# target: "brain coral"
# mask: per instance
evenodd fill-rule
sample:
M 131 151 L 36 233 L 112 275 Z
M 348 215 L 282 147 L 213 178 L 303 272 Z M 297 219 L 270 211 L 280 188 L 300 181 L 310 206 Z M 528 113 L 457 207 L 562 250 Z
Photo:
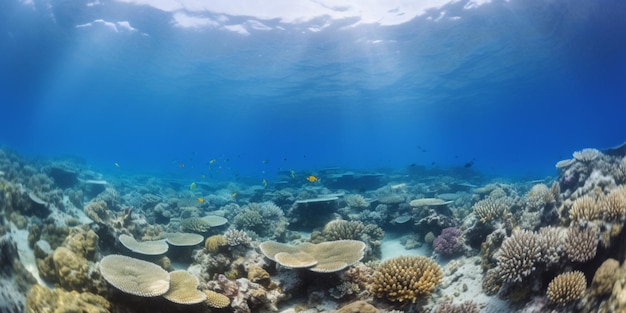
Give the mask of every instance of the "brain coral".
M 421 297 L 427 297 L 441 281 L 443 273 L 440 267 L 436 262 L 429 258 L 421 256 L 401 256 L 384 261 L 375 271 L 372 277 L 369 288 L 376 297 L 385 298 L 391 301 L 402 302 L 408 301 L 414 302 Z
M 218 252 L 220 248 L 227 245 L 228 243 L 226 236 L 222 235 L 215 235 L 208 237 L 205 242 L 205 247 L 210 253 L 214 253 Z
M 548 286 L 546 294 L 549 301 L 558 304 L 565 304 L 582 298 L 586 289 L 586 280 L 584 274 L 578 270 L 573 272 L 564 273 L 555 277 Z
M 541 250 L 542 246 L 539 236 L 533 232 L 523 230 L 514 232 L 511 237 L 505 239 L 500 249 L 498 257 L 498 271 L 505 282 L 521 282 L 523 278 L 529 276 L 534 270 L 536 265 L 541 259 Z
M 157 265 L 149 262 L 148 262 L 121 255 L 109 255 L 100 260 L 100 271 L 104 279 L 112 285 L 123 292 L 137 296 L 148 297 L 158 296 L 167 292 L 170 286 L 170 274 Z

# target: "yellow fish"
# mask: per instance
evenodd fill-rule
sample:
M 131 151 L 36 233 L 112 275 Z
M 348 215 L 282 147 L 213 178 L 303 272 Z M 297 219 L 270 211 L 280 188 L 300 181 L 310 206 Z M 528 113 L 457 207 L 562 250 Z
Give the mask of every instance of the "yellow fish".
M 116 162 L 114 163 L 115 167 L 119 168 L 120 167 L 119 163 Z
M 295 178 L 296 174 L 295 176 L 295 171 L 291 170 L 290 173 L 291 177 L 294 178 Z
M 237 194 L 238 193 L 234 192 L 231 194 L 232 198 L 236 198 Z
M 267 185 L 268 184 L 266 179 L 264 179 L 263 178 L 262 183 L 264 186 L 265 188 Z
M 199 203 L 203 203 L 205 201 L 204 198 L 200 197 L 196 198 L 196 199 Z
M 195 182 L 192 182 L 189 188 L 191 191 L 195 190 L 196 188 L 197 187 Z
M 309 182 L 315 182 L 319 181 L 319 178 L 315 176 L 311 175 L 306 178 Z

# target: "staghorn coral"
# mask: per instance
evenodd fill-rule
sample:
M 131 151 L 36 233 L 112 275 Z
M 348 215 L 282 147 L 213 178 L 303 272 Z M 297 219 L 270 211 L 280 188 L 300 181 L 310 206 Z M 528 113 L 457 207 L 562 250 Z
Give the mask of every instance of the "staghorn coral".
M 598 204 L 601 208 L 603 213 L 603 217 L 605 221 L 610 222 L 623 222 L 626 214 L 626 186 L 621 186 L 614 189 L 606 196 L 601 198 Z
M 549 283 L 546 293 L 547 298 L 550 302 L 562 305 L 578 300 L 583 296 L 586 289 L 586 280 L 584 274 L 579 271 L 574 271 L 572 272 L 564 273 L 557 276 Z
M 125 293 L 143 297 L 150 297 L 162 295 L 167 292 L 170 287 L 170 274 L 157 265 L 152 263 L 120 255 L 109 255 L 100 260 L 100 271 L 104 279 L 116 288 Z
M 603 262 L 601 266 L 597 269 L 592 280 L 591 285 L 591 294 L 594 296 L 602 296 L 611 294 L 613 287 L 615 282 L 618 278 L 616 274 L 619 269 L 619 263 L 617 260 L 609 258 Z
M 525 230 L 515 231 L 512 236 L 505 239 L 499 252 L 497 269 L 505 282 L 521 282 L 523 278 L 529 276 L 535 269 L 536 264 L 541 260 L 541 244 L 539 236 L 536 233 Z
M 592 221 L 601 219 L 603 214 L 602 213 L 600 206 L 597 205 L 596 199 L 588 195 L 584 195 L 574 201 L 571 208 L 569 212 L 569 216 L 570 220 L 574 222 L 587 221 Z
M 377 267 L 372 277 L 369 288 L 376 297 L 381 298 L 396 302 L 414 302 L 422 297 L 428 297 L 430 294 L 441 281 L 443 274 L 442 270 L 438 264 L 429 258 L 421 256 L 401 256 L 385 261 Z
M 207 294 L 199 291 L 197 288 L 199 284 L 198 278 L 184 270 L 177 270 L 170 273 L 170 286 L 167 292 L 162 296 L 166 299 L 177 304 L 194 304 L 204 302 L 207 298 Z
M 481 222 L 485 223 L 499 218 L 503 217 L 506 211 L 510 207 L 512 200 L 505 196 L 501 197 L 494 197 L 490 196 L 485 199 L 481 200 L 474 204 L 473 208 L 474 212 Z
M 602 155 L 602 154 L 599 150 L 591 148 L 586 148 L 584 149 L 579 151 L 575 151 L 573 154 L 573 158 L 578 161 L 586 163 L 590 162 L 596 159 Z
M 563 248 L 567 256 L 571 261 L 582 262 L 592 259 L 596 255 L 598 243 L 598 233 L 596 229 L 592 227 L 581 228 L 577 226 L 568 228 L 568 234 L 564 240 Z
M 477 304 L 471 301 L 465 301 L 460 304 L 454 304 L 450 301 L 444 301 L 444 303 L 440 305 L 435 309 L 434 313 L 479 313 L 480 310 Z
M 556 266 L 560 264 L 560 260 L 564 253 L 563 248 L 563 235 L 560 229 L 555 227 L 550 226 L 548 227 L 543 227 L 540 229 L 538 234 L 540 239 L 542 260 L 547 266 Z
M 307 268 L 312 271 L 317 272 L 336 272 L 356 263 L 363 258 L 365 245 L 363 242 L 354 240 L 339 240 L 316 244 L 306 243 L 296 246 L 270 241 L 262 242 L 259 247 L 263 254 L 270 259 L 284 266 L 292 268 Z
M 223 235 L 215 235 L 208 237 L 205 242 L 205 247 L 210 253 L 214 253 L 218 252 L 220 248 L 225 246 L 228 244 L 227 237 Z

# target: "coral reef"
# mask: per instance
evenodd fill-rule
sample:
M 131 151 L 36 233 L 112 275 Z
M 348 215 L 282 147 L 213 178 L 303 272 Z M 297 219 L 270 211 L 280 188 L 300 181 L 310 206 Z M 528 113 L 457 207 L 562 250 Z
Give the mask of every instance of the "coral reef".
M 547 298 L 553 303 L 563 305 L 582 298 L 586 289 L 586 280 L 584 274 L 578 270 L 573 272 L 564 273 L 555 277 L 548 286 L 546 293 Z
M 182 270 L 177 270 L 169 273 L 170 277 L 170 286 L 166 293 L 162 294 L 164 298 L 172 302 L 180 304 L 195 304 L 203 302 L 207 299 L 207 294 L 202 292 L 197 289 L 199 284 L 199 279 L 186 271 Z
M 348 304 L 342 307 L 335 311 L 335 313 L 378 313 L 381 311 L 367 302 L 360 300 Z
M 592 259 L 596 254 L 598 243 L 598 234 L 596 229 L 591 227 L 582 228 L 574 226 L 568 229 L 568 235 L 565 237 L 563 247 L 566 254 L 569 259 L 576 262 L 583 262 Z
M 75 291 L 69 292 L 59 288 L 49 289 L 40 285 L 34 285 L 28 294 L 26 308 L 26 313 L 56 312 L 61 313 L 81 312 L 96 313 L 110 313 L 113 306 L 108 300 L 101 296 L 87 292 L 79 293 Z
M 463 249 L 463 244 L 461 238 L 461 230 L 455 227 L 451 227 L 442 229 L 442 233 L 433 240 L 433 245 L 434 251 L 442 255 L 447 256 L 453 255 L 462 251 Z
M 244 206 L 241 212 L 234 217 L 233 224 L 236 229 L 242 230 L 259 236 L 265 239 L 278 239 L 283 238 L 287 229 L 288 222 L 284 215 L 284 212 L 276 205 L 272 202 L 265 202 L 261 203 L 250 203 L 246 206 Z
M 211 253 L 215 253 L 219 251 L 221 247 L 227 246 L 228 244 L 228 240 L 226 236 L 224 235 L 215 235 L 208 237 L 205 241 L 205 249 Z
M 390 301 L 399 302 L 415 302 L 421 297 L 428 297 L 430 294 L 441 281 L 443 274 L 442 270 L 438 264 L 429 258 L 420 256 L 412 257 L 404 256 L 390 259 L 385 261 L 376 268 L 372 277 L 369 288 L 374 295 L 379 298 L 384 298 Z
M 270 259 L 288 268 L 305 268 L 315 272 L 337 272 L 359 261 L 363 258 L 365 245 L 363 242 L 354 240 L 339 240 L 316 244 L 306 243 L 296 246 L 270 241 L 262 242 L 259 247 L 263 254 Z
M 523 278 L 528 276 L 536 269 L 536 265 L 541 259 L 541 243 L 537 234 L 533 232 L 523 230 L 514 232 L 512 236 L 505 239 L 499 252 L 498 259 L 498 273 L 501 275 L 504 282 L 521 282 Z
M 618 273 L 619 267 L 619 263 L 617 260 L 609 258 L 602 263 L 600 267 L 596 270 L 591 283 L 591 295 L 596 296 L 602 296 L 611 294 L 614 285 L 617 278 L 616 273 Z
M 471 301 L 465 301 L 460 304 L 454 304 L 450 301 L 446 301 L 435 309 L 434 313 L 479 313 L 480 310 L 477 304 Z
M 142 297 L 152 297 L 165 294 L 170 289 L 170 274 L 155 264 L 125 256 L 119 255 L 109 255 L 100 260 L 100 271 L 104 279 L 122 292 Z

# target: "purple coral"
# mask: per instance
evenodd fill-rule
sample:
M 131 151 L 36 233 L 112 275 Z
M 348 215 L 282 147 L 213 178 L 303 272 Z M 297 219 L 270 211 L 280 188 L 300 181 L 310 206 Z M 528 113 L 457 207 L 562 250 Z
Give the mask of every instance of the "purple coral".
M 440 235 L 434 239 L 433 243 L 433 247 L 436 252 L 440 254 L 449 256 L 462 251 L 463 245 L 460 239 L 462 232 L 456 227 L 449 227 L 443 229 Z

